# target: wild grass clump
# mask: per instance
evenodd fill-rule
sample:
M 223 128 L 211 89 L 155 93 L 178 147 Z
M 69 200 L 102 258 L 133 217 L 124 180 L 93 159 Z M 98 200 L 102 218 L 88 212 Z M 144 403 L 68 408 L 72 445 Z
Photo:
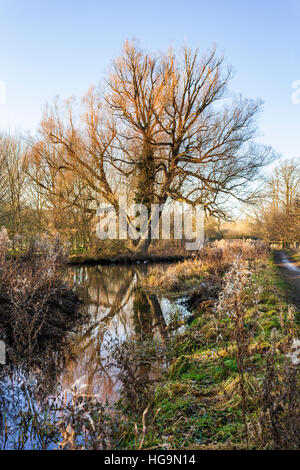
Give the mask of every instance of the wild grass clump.
M 268 353 L 266 363 L 266 370 L 261 393 L 261 409 L 257 419 L 253 424 L 253 437 L 256 438 L 257 444 L 261 448 L 276 450 L 299 450 L 300 442 L 300 340 L 294 338 L 288 346 L 288 353 L 283 361 L 279 361 L 280 353 L 278 346 L 277 337 L 278 333 L 274 330 L 272 336 L 271 347 Z
M 35 382 L 30 382 L 23 386 L 21 384 L 23 376 L 15 377 L 16 393 L 23 401 L 23 406 L 13 410 L 14 414 L 1 416 L 0 450 L 25 450 L 29 449 L 44 450 L 60 449 L 65 450 L 110 450 L 118 448 L 124 434 L 128 432 L 127 427 L 128 421 L 125 415 L 113 405 L 101 402 L 100 398 L 96 395 L 90 395 L 85 391 L 86 385 L 83 378 L 78 379 L 69 389 L 48 396 L 45 401 L 37 399 L 37 390 L 40 386 Z M 12 389 L 8 389 L 11 397 Z
M 210 282 L 210 278 L 221 276 L 227 271 L 235 260 L 263 262 L 267 260 L 269 253 L 268 247 L 263 243 L 259 241 L 245 240 L 221 240 L 210 243 L 204 245 L 193 259 L 186 260 L 171 266 L 164 271 L 158 267 L 150 270 L 148 275 L 142 283 L 143 287 L 147 289 L 155 289 L 165 291 L 185 291 L 198 285 L 202 282 Z
M 236 349 L 236 359 L 239 378 L 239 389 L 242 402 L 242 407 L 246 438 L 248 443 L 247 408 L 247 398 L 245 374 L 245 370 L 248 353 L 249 344 L 251 337 L 251 329 L 245 327 L 245 319 L 247 311 L 247 298 L 251 283 L 251 271 L 244 266 L 240 260 L 234 262 L 229 272 L 225 276 L 223 289 L 219 297 L 216 307 L 218 315 L 225 315 L 229 316 L 234 326 L 233 330 Z
M 82 380 L 78 380 L 69 390 L 65 390 L 63 394 L 56 398 L 56 408 L 61 411 L 57 423 L 60 434 L 58 441 L 58 448 L 65 450 L 110 450 L 117 449 L 123 434 L 126 430 L 127 419 L 125 415 L 114 406 L 107 403 L 102 403 L 97 395 L 89 395 L 84 392 L 86 386 Z

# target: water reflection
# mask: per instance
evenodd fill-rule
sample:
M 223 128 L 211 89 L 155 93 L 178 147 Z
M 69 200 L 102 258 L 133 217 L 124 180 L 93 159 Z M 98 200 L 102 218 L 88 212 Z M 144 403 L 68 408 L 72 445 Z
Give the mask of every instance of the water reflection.
M 120 385 L 117 380 L 116 370 L 108 367 L 109 357 L 109 342 L 116 339 L 121 341 L 135 338 L 142 335 L 155 337 L 164 343 L 167 332 L 167 320 L 172 306 L 168 300 L 153 294 L 147 294 L 137 287 L 138 280 L 145 274 L 147 266 L 105 266 L 73 268 L 71 274 L 86 307 L 88 319 L 72 339 L 72 346 L 67 361 L 65 370 L 60 379 L 61 384 L 65 387 L 70 387 L 74 382 L 84 378 L 88 393 L 93 394 L 98 394 L 102 400 L 117 400 L 120 390 Z
M 138 287 L 138 281 L 146 274 L 147 265 L 137 265 L 135 266 L 85 266 L 69 268 L 67 276 L 73 283 L 83 302 L 83 321 L 76 323 L 74 331 L 70 332 L 64 342 L 49 345 L 45 354 L 35 363 L 28 365 L 25 358 L 22 364 L 10 364 L 1 368 L 0 373 L 0 425 L 4 415 L 10 424 L 16 421 L 21 412 L 31 400 L 34 405 L 42 408 L 50 396 L 73 387 L 74 383 L 82 383 L 86 384 L 85 393 L 99 396 L 99 400 L 112 402 L 118 399 L 122 385 L 118 379 L 118 370 L 114 367 L 109 367 L 110 358 L 109 347 L 111 342 L 127 340 L 143 337 L 152 337 L 163 343 L 166 339 L 171 310 L 178 307 L 164 297 L 146 293 Z M 167 266 L 161 265 L 159 269 L 165 269 Z M 151 369 L 147 373 L 151 374 Z

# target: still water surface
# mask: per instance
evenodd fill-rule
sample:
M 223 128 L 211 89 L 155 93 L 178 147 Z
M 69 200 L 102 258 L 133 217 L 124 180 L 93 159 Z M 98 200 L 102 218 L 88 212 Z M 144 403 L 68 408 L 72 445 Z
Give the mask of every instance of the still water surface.
M 68 387 L 75 382 L 84 378 L 88 393 L 97 394 L 104 400 L 117 400 L 120 390 L 120 385 L 116 378 L 116 371 L 108 367 L 109 345 L 112 339 L 121 341 L 138 337 L 141 333 L 164 342 L 168 333 L 168 324 L 173 313 L 177 309 L 183 316 L 187 313 L 182 305 L 178 302 L 169 300 L 165 297 L 160 295 L 148 294 L 137 287 L 138 282 L 145 274 L 148 268 L 147 264 L 125 266 L 123 265 L 73 267 L 70 274 L 80 296 L 84 301 L 84 305 L 87 312 L 87 318 L 84 323 L 72 337 L 71 350 L 73 358 L 67 360 L 66 367 L 59 380 L 63 387 Z M 158 269 L 166 269 L 167 265 L 159 265 Z
M 84 384 L 86 394 L 98 395 L 99 400 L 113 402 L 118 399 L 122 387 L 118 379 L 118 370 L 114 367 L 109 366 L 110 358 L 109 349 L 112 342 L 138 338 L 141 333 L 164 342 L 170 332 L 168 325 L 175 311 L 184 317 L 188 313 L 179 301 L 170 300 L 161 295 L 148 294 L 136 286 L 149 269 L 149 264 L 135 264 L 137 265 L 75 266 L 68 269 L 67 278 L 73 283 L 83 302 L 81 307 L 85 317 L 69 335 L 66 347 L 62 349 L 59 345 L 51 345 L 42 366 L 28 371 L 21 365 L 12 367 L 8 365 L 1 368 L 0 387 L 0 429 L 2 424 L 2 437 L 0 432 L 0 441 L 3 442 L 4 420 L 12 427 L 20 418 L 20 413 L 28 407 L 28 400 L 32 401 L 31 406 L 40 410 L 41 403 L 47 403 L 48 397 L 72 388 L 76 384 Z M 165 270 L 168 264 L 159 264 L 158 269 Z

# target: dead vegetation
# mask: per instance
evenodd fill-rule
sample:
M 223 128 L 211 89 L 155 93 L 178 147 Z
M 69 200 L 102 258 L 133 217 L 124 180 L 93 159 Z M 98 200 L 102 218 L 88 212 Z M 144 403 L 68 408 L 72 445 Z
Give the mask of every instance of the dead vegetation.
M 298 329 L 294 310 L 285 303 L 281 284 L 267 248 L 263 244 L 251 241 L 216 242 L 203 249 L 203 259 L 186 262 L 168 269 L 162 276 L 169 280 L 172 272 L 183 273 L 183 266 L 195 262 L 197 267 L 191 269 L 181 281 L 186 287 L 186 280 L 197 279 L 211 287 L 190 290 L 193 307 L 193 316 L 190 326 L 176 335 L 171 335 L 164 345 L 147 337 L 134 338 L 121 344 L 115 344 L 111 351 L 112 366 L 118 368 L 120 381 L 123 387 L 121 400 L 115 405 L 99 403 L 98 397 L 85 394 L 85 383 L 79 383 L 64 395 L 53 398 L 51 413 L 39 420 L 31 409 L 27 412 L 34 417 L 35 432 L 42 433 L 44 445 L 51 443 L 64 449 L 130 449 L 153 448 L 168 449 L 299 449 L 299 350 Z M 24 415 L 22 424 L 26 437 L 28 417 Z M 156 363 L 158 372 L 155 377 Z
M 278 363 L 278 358 L 279 352 L 277 347 L 276 332 L 273 331 L 272 346 L 269 351 L 266 363 L 266 373 L 263 384 L 263 388 L 261 396 L 262 400 L 262 410 L 255 428 L 259 443 L 261 447 L 277 450 L 299 450 L 300 444 L 300 391 L 299 393 L 300 379 L 299 359 L 300 351 L 300 341 L 294 339 L 290 345 L 290 350 L 284 362 L 280 367 Z
M 188 292 L 193 309 L 192 326 L 176 337 L 173 344 L 173 357 L 168 372 L 168 376 L 156 389 L 152 413 L 158 412 L 157 421 L 158 429 L 169 429 L 170 434 L 164 448 L 194 448 L 211 449 L 216 448 L 239 449 L 243 448 L 268 449 L 299 449 L 299 375 L 297 367 L 299 363 L 299 342 L 297 338 L 299 333 L 293 308 L 285 303 L 284 288 L 270 259 L 269 250 L 261 242 L 243 241 L 223 242 L 204 247 L 201 260 L 191 260 L 169 268 L 165 273 L 159 273 L 156 280 L 151 272 L 151 288 L 155 285 L 171 291 Z M 195 286 L 196 277 L 201 283 L 200 288 Z M 149 442 L 154 442 L 149 433 Z M 286 356 L 290 356 L 291 362 L 286 360 Z
M 267 246 L 259 241 L 243 240 L 222 240 L 209 243 L 204 245 L 197 255 L 193 259 L 187 260 L 169 267 L 165 272 L 157 268 L 152 269 L 147 277 L 143 282 L 143 286 L 147 289 L 156 289 L 164 291 L 184 291 L 194 287 L 198 288 L 202 281 L 203 286 L 206 290 L 208 284 L 214 284 L 215 278 L 224 274 L 230 267 L 233 262 L 238 259 L 242 261 L 261 260 L 266 260 L 269 252 Z
M 14 258 L 7 255 L 10 244 L 5 228 L 0 234 L 0 327 L 1 339 L 5 341 L 9 361 L 18 362 L 21 358 L 29 364 L 35 358 L 42 354 L 54 342 L 60 342 L 78 316 L 79 298 L 63 280 L 63 267 L 66 261 L 66 253 L 57 240 L 50 244 L 47 240 L 33 241 L 26 252 Z

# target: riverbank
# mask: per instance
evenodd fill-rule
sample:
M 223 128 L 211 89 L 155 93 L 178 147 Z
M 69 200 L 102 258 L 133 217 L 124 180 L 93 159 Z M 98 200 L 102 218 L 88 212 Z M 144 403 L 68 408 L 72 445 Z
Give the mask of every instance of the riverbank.
M 180 240 L 153 240 L 147 252 L 136 252 L 126 240 L 101 240 L 98 246 L 91 247 L 87 250 L 74 252 L 70 249 L 68 260 L 70 265 L 94 265 L 101 264 L 105 265 L 118 264 L 158 263 L 177 262 L 193 257 L 194 253 L 185 249 L 185 244 Z
M 58 345 L 62 346 L 68 333 L 80 319 L 81 315 L 80 311 L 81 301 L 73 289 L 73 285 L 66 282 L 64 275 L 66 263 L 66 257 L 62 249 L 58 247 L 47 247 L 44 251 L 32 249 L 21 256 L 15 257 L 10 256 L 8 251 L 9 243 L 6 232 L 1 231 L 0 236 L 0 339 L 5 342 L 6 358 L 8 365 L 16 368 L 22 364 L 30 365 L 38 364 L 41 369 L 48 358 L 51 350 Z
M 272 255 L 268 256 L 263 255 L 237 261 L 228 271 L 213 274 L 218 281 L 214 286 L 212 275 L 202 268 L 202 282 L 211 285 L 209 297 L 197 292 L 195 271 L 188 274 L 187 265 L 171 267 L 158 278 L 150 274 L 148 286 L 169 291 L 170 295 L 189 293 L 189 303 L 192 307 L 193 320 L 183 333 L 176 335 L 170 346 L 169 353 L 170 363 L 167 371 L 154 389 L 152 402 L 148 404 L 146 424 L 142 444 L 142 448 L 187 449 L 244 449 L 293 448 L 299 446 L 299 436 L 295 442 L 287 410 L 288 406 L 284 380 L 289 374 L 296 373 L 295 369 L 291 372 L 286 357 L 290 350 L 292 338 L 298 337 L 299 332 L 293 308 L 287 304 L 287 286 Z M 136 448 L 138 444 L 136 437 L 129 433 L 122 444 L 122 448 Z M 299 397 L 295 397 L 296 390 L 291 390 L 290 400 L 296 402 L 299 410 Z M 280 422 L 280 429 L 274 425 L 274 418 Z M 277 406 L 276 419 L 271 413 Z M 282 404 L 275 402 L 279 396 Z M 193 266 L 199 272 L 200 268 Z M 131 418 L 138 421 L 136 416 Z
M 135 254 L 129 255 L 123 254 L 125 255 L 120 254 L 112 257 L 108 255 L 103 257 L 99 256 L 84 254 L 71 254 L 68 259 L 68 264 L 76 266 L 77 265 L 109 265 L 118 264 L 123 265 L 145 263 L 163 263 L 180 262 L 186 259 L 190 259 L 193 255 L 147 255 Z

